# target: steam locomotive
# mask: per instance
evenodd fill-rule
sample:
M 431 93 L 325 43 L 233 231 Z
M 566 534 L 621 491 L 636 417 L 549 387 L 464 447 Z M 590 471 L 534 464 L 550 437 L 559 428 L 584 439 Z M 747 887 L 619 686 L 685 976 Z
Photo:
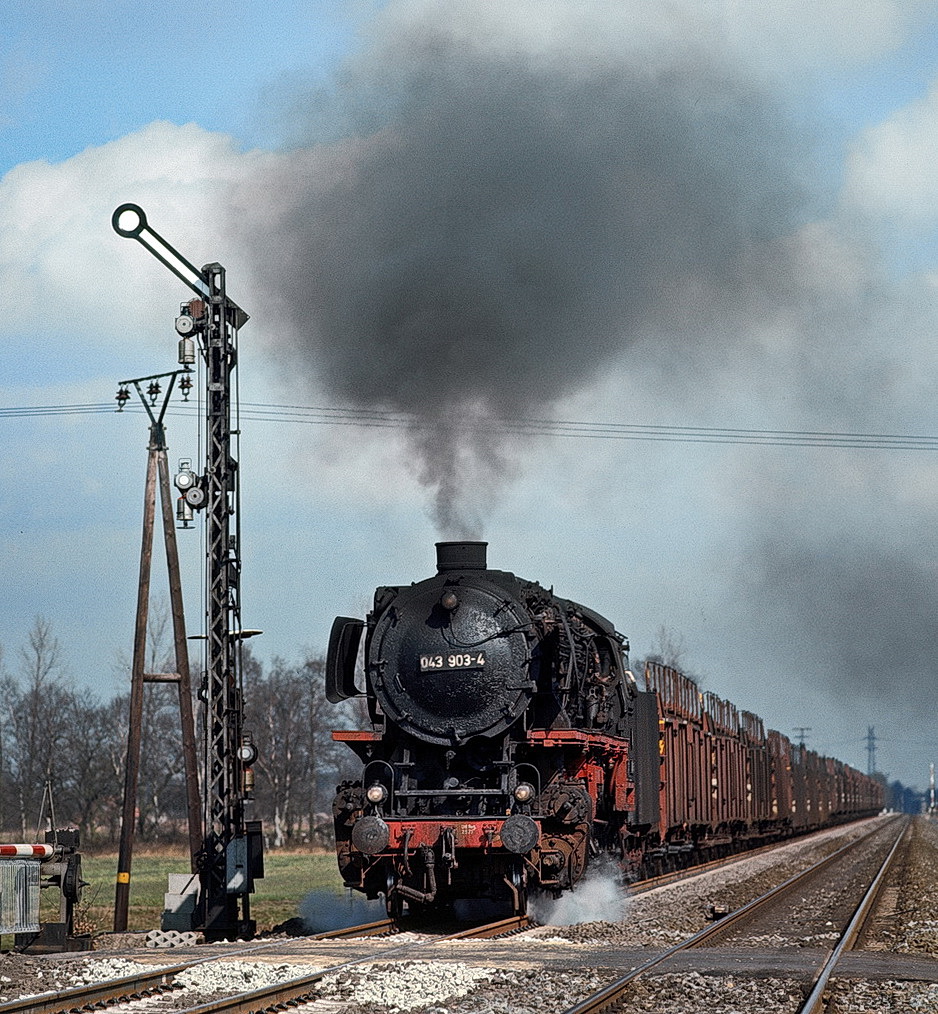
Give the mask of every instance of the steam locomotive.
M 523 914 L 530 890 L 559 894 L 577 885 L 592 862 L 611 856 L 632 879 L 824 825 L 875 813 L 883 806 L 881 784 L 841 763 L 799 747 L 777 732 L 765 733 L 760 719 L 699 689 L 678 671 L 661 665 L 646 665 L 643 688 L 629 670 L 627 641 L 604 616 L 511 573 L 487 569 L 485 542 L 437 543 L 437 575 L 411 585 L 378 588 L 368 621 L 338 616 L 333 625 L 327 658 L 326 695 L 333 704 L 358 696 L 366 699 L 371 728 L 332 733 L 354 751 L 363 764 L 361 779 L 339 784 L 333 806 L 338 865 L 345 884 L 373 898 L 384 896 L 389 915 L 449 905 L 460 899 L 486 899 Z M 364 690 L 356 685 L 357 660 L 364 631 Z

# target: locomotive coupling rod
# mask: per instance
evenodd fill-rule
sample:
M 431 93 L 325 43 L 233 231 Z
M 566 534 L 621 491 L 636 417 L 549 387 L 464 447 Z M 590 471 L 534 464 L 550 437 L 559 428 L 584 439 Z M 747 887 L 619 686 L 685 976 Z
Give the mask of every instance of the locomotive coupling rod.
M 135 239 L 194 292 L 203 299 L 210 299 L 211 286 L 205 269 L 199 270 L 148 224 L 147 216 L 141 207 L 133 203 L 124 203 L 114 210 L 111 221 L 113 229 L 122 237 Z M 235 311 L 236 319 L 235 326 L 240 329 L 250 316 L 226 296 L 226 304 Z

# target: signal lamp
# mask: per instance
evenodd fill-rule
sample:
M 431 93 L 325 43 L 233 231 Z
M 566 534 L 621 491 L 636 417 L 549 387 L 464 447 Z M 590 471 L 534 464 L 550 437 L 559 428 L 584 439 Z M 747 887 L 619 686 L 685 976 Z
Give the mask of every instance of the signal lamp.
M 179 490 L 184 493 L 188 490 L 196 486 L 197 481 L 197 477 L 191 468 L 191 459 L 182 459 L 179 463 L 179 470 L 174 479 L 174 483 Z
M 192 333 L 195 329 L 195 320 L 188 314 L 183 314 L 175 319 L 175 328 L 180 335 L 186 336 Z
M 194 485 L 187 489 L 183 495 L 190 507 L 197 509 L 204 507 L 207 497 L 204 489 L 198 485 Z

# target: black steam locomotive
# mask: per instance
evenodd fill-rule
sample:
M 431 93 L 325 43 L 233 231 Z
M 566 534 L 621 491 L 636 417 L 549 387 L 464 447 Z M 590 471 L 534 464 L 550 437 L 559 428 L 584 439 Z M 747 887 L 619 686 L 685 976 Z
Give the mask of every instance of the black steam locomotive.
M 334 703 L 359 695 L 367 699 L 371 729 L 332 733 L 352 748 L 364 764 L 361 779 L 339 785 L 334 803 L 337 857 L 344 882 L 374 898 L 384 895 L 389 913 L 448 904 L 459 899 L 490 899 L 523 913 L 531 888 L 557 894 L 577 884 L 592 858 L 612 855 L 631 878 L 680 858 L 684 862 L 819 824 L 872 812 L 882 803 L 877 786 L 844 765 L 795 748 L 776 732 L 766 737 L 756 716 L 739 715 L 729 702 L 707 700 L 681 674 L 657 666 L 640 689 L 628 666 L 628 643 L 606 618 L 512 573 L 487 570 L 485 542 L 438 543 L 436 576 L 408 586 L 378 588 L 367 622 L 340 616 L 333 625 L 327 661 L 327 698 Z M 364 629 L 364 690 L 356 686 L 356 666 Z

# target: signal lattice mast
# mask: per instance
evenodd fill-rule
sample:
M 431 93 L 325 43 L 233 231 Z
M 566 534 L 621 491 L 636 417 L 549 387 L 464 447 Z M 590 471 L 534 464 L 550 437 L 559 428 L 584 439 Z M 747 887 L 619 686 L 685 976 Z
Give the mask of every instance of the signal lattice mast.
M 250 317 L 227 295 L 224 267 L 214 262 L 197 269 L 148 225 L 144 211 L 132 203 L 116 208 L 111 222 L 118 235 L 137 240 L 195 293 L 175 322 L 180 336 L 180 363 L 194 363 L 197 338 L 205 364 L 206 426 L 207 447 L 204 476 L 183 472 L 176 478 L 186 506 L 206 511 L 206 667 L 201 695 L 205 703 L 204 733 L 205 773 L 203 796 L 204 840 L 199 859 L 200 891 L 198 926 L 209 940 L 253 935 L 255 925 L 249 914 L 254 879 L 263 876 L 262 843 L 259 821 L 245 821 L 245 799 L 249 797 L 256 749 L 244 736 L 240 657 L 240 640 L 254 632 L 242 630 L 240 616 L 240 549 L 237 523 L 238 493 L 238 464 L 231 452 L 232 381 L 237 364 L 237 334 Z

